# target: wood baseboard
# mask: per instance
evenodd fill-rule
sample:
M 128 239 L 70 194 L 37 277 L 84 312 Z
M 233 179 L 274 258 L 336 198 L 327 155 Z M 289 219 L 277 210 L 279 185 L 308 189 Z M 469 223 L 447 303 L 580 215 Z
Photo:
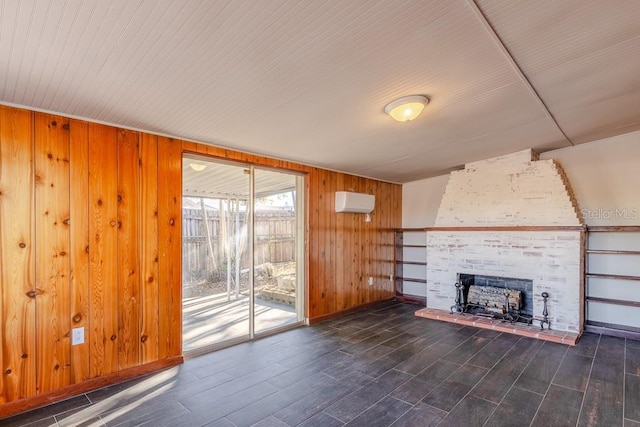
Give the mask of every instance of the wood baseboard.
M 64 387 L 50 392 L 35 396 L 6 403 L 0 406 L 0 419 L 4 418 L 67 399 L 80 394 L 122 382 L 151 373 L 160 371 L 184 363 L 184 356 L 178 356 L 127 369 L 100 377 L 95 378 L 76 384 Z
M 591 324 L 585 325 L 585 332 L 588 332 L 605 335 L 616 337 L 636 340 L 640 340 L 640 331 L 634 330 L 630 330 L 622 329 L 602 323 L 597 325 Z
M 418 305 L 425 307 L 426 307 L 426 297 L 417 296 L 405 295 L 396 295 L 395 299 L 401 302 L 413 304 Z
M 384 299 L 343 310 L 332 313 L 326 314 L 312 318 L 307 319 L 309 324 L 314 324 L 322 321 L 327 320 L 366 309 L 367 308 L 372 307 L 381 303 L 391 301 L 395 299 L 395 297 L 390 297 Z

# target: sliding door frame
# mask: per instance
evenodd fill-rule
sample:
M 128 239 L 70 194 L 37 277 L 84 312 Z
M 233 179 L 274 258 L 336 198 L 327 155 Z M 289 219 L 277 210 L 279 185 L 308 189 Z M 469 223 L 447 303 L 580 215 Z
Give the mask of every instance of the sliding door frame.
M 183 151 L 182 158 L 200 159 L 204 161 L 224 163 L 246 169 L 249 179 L 249 194 L 247 204 L 247 230 L 250 272 L 249 277 L 249 334 L 206 346 L 201 349 L 190 350 L 186 356 L 193 357 L 215 350 L 272 335 L 308 324 L 308 299 L 307 256 L 308 252 L 306 231 L 308 218 L 307 211 L 307 174 L 299 171 L 265 165 L 258 165 L 236 160 L 189 151 Z M 255 205 L 256 186 L 255 178 L 256 170 L 273 171 L 288 174 L 295 178 L 296 199 L 294 203 L 295 215 L 295 241 L 294 239 L 296 266 L 296 296 L 295 311 L 297 319 L 295 322 L 256 333 L 255 316 Z

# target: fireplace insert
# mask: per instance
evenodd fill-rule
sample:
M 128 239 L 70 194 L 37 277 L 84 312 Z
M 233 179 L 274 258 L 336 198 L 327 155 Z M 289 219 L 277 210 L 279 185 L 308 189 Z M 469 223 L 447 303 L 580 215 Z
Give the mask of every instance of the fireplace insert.
M 467 313 L 472 315 L 483 316 L 510 322 L 518 322 L 531 324 L 533 320 L 533 284 L 532 280 L 465 274 L 458 274 L 458 281 L 455 285 L 456 291 L 455 303 L 451 308 L 451 313 L 456 312 L 463 314 Z

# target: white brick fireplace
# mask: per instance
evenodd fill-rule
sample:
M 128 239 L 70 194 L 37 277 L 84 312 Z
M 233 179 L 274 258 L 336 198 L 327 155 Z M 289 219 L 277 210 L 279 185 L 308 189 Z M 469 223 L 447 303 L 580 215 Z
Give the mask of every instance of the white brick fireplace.
M 566 178 L 559 165 L 552 160 L 539 161 L 531 149 L 508 156 L 467 164 L 463 170 L 452 172 L 439 209 L 435 227 L 427 232 L 427 308 L 449 311 L 455 299 L 455 284 L 459 273 L 533 280 L 533 315 L 541 316 L 543 309 L 541 292 L 549 292 L 548 309 L 552 330 L 581 333 L 583 321 L 583 222 Z

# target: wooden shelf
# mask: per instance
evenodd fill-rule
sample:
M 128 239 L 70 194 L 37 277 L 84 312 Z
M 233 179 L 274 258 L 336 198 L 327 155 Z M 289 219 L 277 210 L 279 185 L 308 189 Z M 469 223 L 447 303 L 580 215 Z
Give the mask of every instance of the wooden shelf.
M 426 262 L 410 261 L 395 260 L 396 264 L 409 265 L 415 265 L 426 266 L 427 264 Z
M 395 277 L 395 280 L 400 281 L 410 282 L 417 283 L 422 283 L 426 284 L 427 283 L 426 279 L 407 278 L 403 277 L 397 277 L 399 276 Z
M 596 254 L 617 255 L 640 255 L 640 251 L 624 250 L 605 250 L 591 249 L 587 249 L 586 252 L 588 254 Z
M 581 232 L 586 230 L 586 226 L 474 226 L 472 227 L 429 227 L 424 229 L 427 233 L 430 232 L 506 232 L 517 231 L 515 232 L 524 231 L 542 232 L 555 231 L 576 231 Z
M 586 297 L 587 302 L 597 302 L 615 305 L 623 306 L 640 307 L 640 302 L 634 301 L 613 299 L 597 297 Z
M 625 280 L 640 281 L 640 276 L 629 276 L 621 275 L 605 274 L 591 273 L 587 273 L 586 276 L 588 278 L 604 278 L 620 280 Z
M 404 260 L 405 254 L 404 248 L 424 250 L 426 259 L 426 254 L 427 244 L 420 244 L 405 243 L 405 234 L 410 233 L 425 233 L 425 228 L 403 228 L 395 230 L 394 245 L 395 245 L 394 274 L 394 283 L 396 298 L 400 301 L 416 303 L 426 305 L 426 297 L 408 294 L 405 294 L 405 284 L 412 283 L 426 284 L 426 261 L 416 261 Z M 410 265 L 424 267 L 424 272 L 416 271 L 409 273 L 418 276 L 423 276 L 423 278 L 404 277 L 405 271 Z M 413 292 L 421 293 L 422 292 L 416 291 L 414 286 Z M 406 239 L 415 242 L 415 239 Z M 420 257 L 408 257 L 415 259 Z
M 587 229 L 588 232 L 640 232 L 640 226 L 588 226 Z
M 640 302 L 628 299 L 621 299 L 589 295 L 589 287 L 587 285 L 585 299 L 585 330 L 610 335 L 637 338 L 639 329 L 624 325 L 626 312 L 621 307 L 631 307 L 640 308 Z M 589 272 L 589 255 L 600 255 L 617 256 L 621 255 L 634 256 L 640 255 L 640 250 L 628 250 L 620 247 L 622 243 L 617 243 L 618 248 L 616 248 L 617 238 L 606 244 L 611 249 L 598 249 L 586 247 L 584 251 L 586 264 L 585 281 L 592 279 L 607 279 L 612 280 L 606 284 L 606 292 L 613 296 L 617 295 L 625 297 L 622 286 L 628 286 L 615 281 L 625 281 L 636 282 L 629 285 L 634 287 L 640 285 L 640 275 L 630 275 L 597 273 Z M 587 233 L 622 233 L 626 234 L 623 241 L 637 242 L 640 231 L 640 226 L 587 226 Z M 589 303 L 605 304 L 610 307 L 602 320 L 606 320 L 606 322 L 590 320 L 590 314 Z M 615 261 L 620 258 L 610 257 L 606 261 Z M 585 243 L 589 244 L 588 237 Z

